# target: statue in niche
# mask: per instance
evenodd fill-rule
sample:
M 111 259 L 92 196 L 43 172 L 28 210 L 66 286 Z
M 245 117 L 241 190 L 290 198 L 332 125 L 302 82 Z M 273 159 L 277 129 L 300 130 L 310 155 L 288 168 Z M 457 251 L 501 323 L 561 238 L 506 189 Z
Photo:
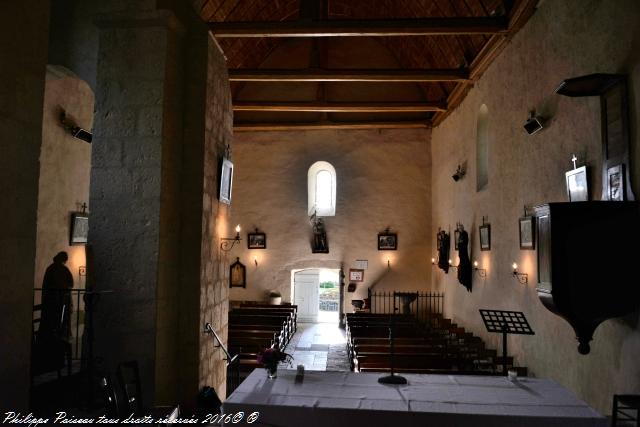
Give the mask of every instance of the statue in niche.
M 312 249 L 312 253 L 329 253 L 329 250 L 327 240 L 326 233 L 324 225 L 322 218 L 318 218 L 314 213 L 311 218 L 313 232 Z
M 438 266 L 441 269 L 446 273 L 448 273 L 449 267 L 448 258 L 449 260 L 450 242 L 450 238 L 448 233 L 443 230 L 439 228 L 437 235 Z
M 471 262 L 468 253 L 468 247 L 469 239 L 468 234 L 461 223 L 457 223 L 458 238 L 457 245 L 458 249 L 459 262 L 457 270 L 457 277 L 460 284 L 462 284 L 470 293 L 472 290 L 472 271 Z

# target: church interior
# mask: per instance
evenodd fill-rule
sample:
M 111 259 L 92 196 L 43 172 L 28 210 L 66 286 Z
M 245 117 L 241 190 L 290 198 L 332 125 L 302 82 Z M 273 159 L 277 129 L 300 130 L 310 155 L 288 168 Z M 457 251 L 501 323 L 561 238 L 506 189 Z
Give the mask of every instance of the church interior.
M 333 425 L 387 425 L 413 411 L 438 425 L 623 425 L 620 407 L 640 419 L 640 293 L 634 274 L 640 226 L 640 133 L 640 3 L 636 0 L 26 0 L 0 2 L 0 186 L 5 226 L 0 230 L 0 362 L 3 423 L 11 417 L 104 414 L 119 418 L 179 407 L 183 418 L 215 413 L 261 412 L 257 425 L 322 425 L 320 412 L 346 415 Z M 324 380 L 334 394 L 307 401 Z M 398 410 L 397 394 L 413 404 Z M 338 398 L 342 389 L 362 399 Z M 305 418 L 310 406 L 318 418 Z

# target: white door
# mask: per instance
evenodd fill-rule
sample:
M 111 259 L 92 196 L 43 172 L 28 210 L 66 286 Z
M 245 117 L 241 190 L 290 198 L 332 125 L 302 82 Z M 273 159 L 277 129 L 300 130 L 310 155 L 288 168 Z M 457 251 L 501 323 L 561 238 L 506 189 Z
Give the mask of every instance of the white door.
M 295 273 L 294 278 L 294 302 L 298 307 L 297 313 L 298 321 L 305 322 L 317 322 L 318 318 L 319 302 L 319 270 L 305 270 Z

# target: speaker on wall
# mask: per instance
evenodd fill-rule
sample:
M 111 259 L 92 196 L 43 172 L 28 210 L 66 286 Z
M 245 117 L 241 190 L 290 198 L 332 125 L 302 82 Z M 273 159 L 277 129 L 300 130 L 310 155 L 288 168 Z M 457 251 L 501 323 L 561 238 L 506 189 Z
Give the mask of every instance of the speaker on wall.
M 524 126 L 525 131 L 530 135 L 531 135 L 537 132 L 543 128 L 543 125 L 539 118 L 534 116 L 530 116 L 527 120 Z

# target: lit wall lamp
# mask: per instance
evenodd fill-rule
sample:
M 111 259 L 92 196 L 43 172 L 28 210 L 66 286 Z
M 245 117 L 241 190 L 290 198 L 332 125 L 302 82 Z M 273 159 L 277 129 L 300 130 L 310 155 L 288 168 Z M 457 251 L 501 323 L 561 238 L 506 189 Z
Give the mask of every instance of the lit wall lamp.
M 220 249 L 224 251 L 230 251 L 234 246 L 234 245 L 242 240 L 240 236 L 240 231 L 241 229 L 239 224 L 238 224 L 235 229 L 236 233 L 236 236 L 232 238 L 221 238 Z
M 436 264 L 436 260 L 435 258 L 431 258 L 431 264 L 434 265 Z
M 452 260 L 450 259 L 448 260 L 449 268 L 456 269 L 458 268 L 458 265 L 454 265 L 452 264 Z
M 474 260 L 473 267 L 474 271 L 481 277 L 483 278 L 486 277 L 487 271 L 486 273 L 486 269 L 482 268 L 479 268 L 479 264 L 477 260 L 475 262 Z
M 390 269 L 390 258 L 387 258 L 387 267 L 389 271 Z
M 528 282 L 528 274 L 526 273 L 519 272 L 517 263 L 514 262 L 512 265 L 513 270 L 513 274 L 521 284 L 527 284 Z

